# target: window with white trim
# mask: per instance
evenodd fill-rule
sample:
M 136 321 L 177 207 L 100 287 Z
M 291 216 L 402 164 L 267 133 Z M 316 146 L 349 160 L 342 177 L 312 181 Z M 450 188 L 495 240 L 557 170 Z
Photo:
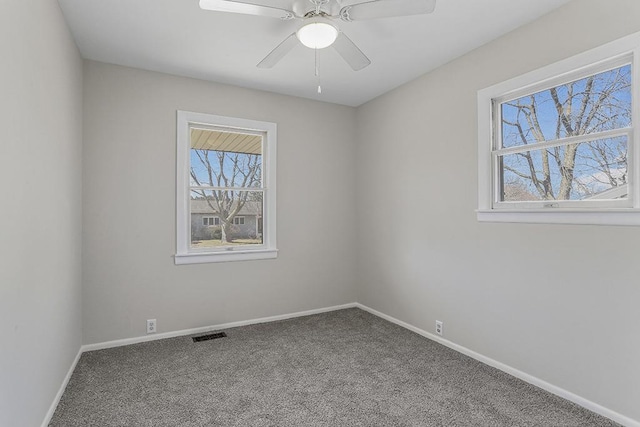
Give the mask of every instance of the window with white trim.
M 206 226 L 216 226 L 220 225 L 220 218 L 216 217 L 203 217 L 203 225 Z
M 277 254 L 276 241 L 276 213 L 275 209 L 276 125 L 272 123 L 181 111 L 177 113 L 177 249 L 175 259 L 176 264 L 183 264 L 275 258 Z
M 639 154 L 638 115 L 638 49 L 640 36 L 634 35 L 525 75 L 480 91 L 478 95 L 479 131 L 479 200 L 478 219 L 482 221 L 640 225 L 638 186 Z

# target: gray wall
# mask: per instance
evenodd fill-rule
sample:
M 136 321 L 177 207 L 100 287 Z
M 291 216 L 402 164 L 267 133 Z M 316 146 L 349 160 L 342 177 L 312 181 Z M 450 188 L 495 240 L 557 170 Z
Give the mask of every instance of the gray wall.
M 582 0 L 573 2 L 552 13 L 357 109 L 358 133 L 358 300 L 371 307 L 433 333 L 436 319 L 444 321 L 445 338 L 542 379 L 640 421 L 640 343 L 638 329 L 640 325 L 638 263 L 640 228 L 477 223 L 475 213 L 477 198 L 477 130 L 476 98 L 477 90 L 559 60 L 640 29 L 640 3 L 636 0 Z
M 4 1 L 0 2 L 0 51 L 2 55 L 0 70 L 0 190 L 3 200 L 0 219 L 0 426 L 33 427 L 41 424 L 80 347 L 81 341 L 81 202 L 82 62 L 56 2 L 50 0 Z
M 0 73 L 0 133 L 0 186 L 6 202 L 0 213 L 2 232 L 0 280 L 0 338 L 3 343 L 0 353 L 0 425 L 35 426 L 41 422 L 79 348 L 82 322 L 85 344 L 144 335 L 144 319 L 156 318 L 161 332 L 286 313 L 357 301 L 432 332 L 435 319 L 444 320 L 446 338 L 633 418 L 640 419 L 640 368 L 637 254 L 640 228 L 536 225 L 481 224 L 476 221 L 476 90 L 640 29 L 640 2 L 633 0 L 579 0 L 355 110 L 351 108 L 86 61 L 83 111 L 81 61 L 54 1 L 13 1 L 0 3 L 0 49 L 4 58 Z M 278 218 L 280 255 L 277 260 L 175 266 L 175 113 L 176 108 L 279 123 Z M 82 309 L 80 279 L 81 242 L 84 246 Z M 85 146 L 81 150 L 83 113 Z
M 351 215 L 355 208 L 355 110 L 351 108 L 88 61 L 85 65 L 84 100 L 85 104 L 83 173 L 84 221 L 83 274 L 84 344 L 145 335 L 145 319 L 157 318 L 158 333 L 300 311 L 355 301 L 355 232 Z M 175 252 L 175 183 L 176 113 L 178 109 L 278 123 L 277 192 L 279 257 L 274 260 L 175 266 L 172 256 Z

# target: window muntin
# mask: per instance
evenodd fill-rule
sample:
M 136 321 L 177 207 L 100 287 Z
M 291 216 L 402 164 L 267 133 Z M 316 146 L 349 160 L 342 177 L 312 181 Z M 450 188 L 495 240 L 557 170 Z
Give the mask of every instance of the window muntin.
M 494 98 L 492 103 L 494 111 L 492 162 L 493 166 L 494 188 L 493 207 L 498 209 L 529 208 L 631 207 L 628 187 L 630 180 L 629 170 L 632 166 L 629 154 L 630 143 L 633 139 L 632 118 L 632 75 L 631 58 L 627 57 L 589 70 L 581 70 L 580 78 L 565 77 L 564 82 L 554 82 L 532 92 L 517 91 L 505 96 Z
M 275 163 L 276 125 L 271 123 L 178 111 L 178 128 L 177 247 L 176 264 L 253 259 L 275 258 L 277 253 L 275 230 Z

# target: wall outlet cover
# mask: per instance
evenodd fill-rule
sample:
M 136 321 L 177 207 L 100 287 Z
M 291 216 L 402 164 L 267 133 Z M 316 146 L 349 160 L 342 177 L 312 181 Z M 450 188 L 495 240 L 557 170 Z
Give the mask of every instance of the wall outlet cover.
M 147 334 L 156 333 L 157 329 L 156 324 L 156 319 L 148 319 L 147 322 Z

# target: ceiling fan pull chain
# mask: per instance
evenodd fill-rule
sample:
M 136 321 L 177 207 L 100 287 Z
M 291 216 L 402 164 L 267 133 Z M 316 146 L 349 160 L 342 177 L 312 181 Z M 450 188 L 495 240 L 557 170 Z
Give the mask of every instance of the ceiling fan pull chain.
M 321 95 L 322 91 L 320 82 L 319 67 L 319 52 L 318 54 L 319 49 L 314 49 L 315 57 L 315 75 L 317 78 L 318 84 L 317 93 Z

